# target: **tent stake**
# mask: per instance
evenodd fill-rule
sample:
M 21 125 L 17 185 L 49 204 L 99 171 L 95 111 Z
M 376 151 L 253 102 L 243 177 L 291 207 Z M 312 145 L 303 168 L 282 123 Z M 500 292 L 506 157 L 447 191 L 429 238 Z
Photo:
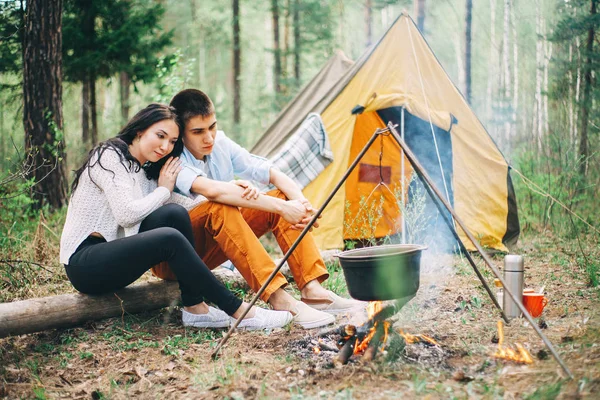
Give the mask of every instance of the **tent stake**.
M 296 240 L 264 283 L 254 296 L 246 309 L 217 345 L 211 356 L 214 361 L 218 356 L 219 351 L 226 342 L 242 320 L 243 320 L 251 308 L 266 289 L 276 275 L 304 237 L 310 230 L 334 196 L 342 186 L 361 159 L 379 135 L 389 132 L 390 127 L 382 129 L 377 129 L 371 138 L 358 155 L 344 175 L 322 205 L 317 211 Z
M 395 126 L 389 123 L 388 127 L 392 135 L 403 150 L 410 163 L 418 174 L 420 178 L 426 182 L 425 188 L 430 187 L 461 228 L 480 254 L 483 259 L 495 276 L 499 279 L 503 286 L 504 290 L 517 305 L 534 330 L 542 340 L 562 369 L 573 380 L 573 375 L 558 354 L 549 340 L 543 333 L 534 321 L 521 302 L 516 297 L 508 287 L 502 276 L 494 266 L 490 259 L 459 217 L 456 214 L 451 206 L 442 195 L 420 163 L 412 152 L 396 131 Z M 455 228 L 451 227 L 450 230 L 455 232 Z M 459 237 L 458 241 L 462 243 Z M 487 287 L 487 283 L 483 284 Z M 482 283 L 484 282 L 481 276 Z M 490 292 L 488 287 L 488 294 Z

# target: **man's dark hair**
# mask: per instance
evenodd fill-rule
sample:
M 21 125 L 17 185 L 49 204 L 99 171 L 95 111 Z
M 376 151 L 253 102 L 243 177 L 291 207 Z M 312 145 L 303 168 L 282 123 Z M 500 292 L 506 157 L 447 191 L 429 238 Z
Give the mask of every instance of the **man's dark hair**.
M 195 89 L 185 89 L 176 94 L 170 102 L 170 106 L 174 108 L 184 124 L 188 122 L 192 117 L 201 116 L 204 118 L 210 116 L 215 113 L 214 105 L 209 97 L 202 91 Z

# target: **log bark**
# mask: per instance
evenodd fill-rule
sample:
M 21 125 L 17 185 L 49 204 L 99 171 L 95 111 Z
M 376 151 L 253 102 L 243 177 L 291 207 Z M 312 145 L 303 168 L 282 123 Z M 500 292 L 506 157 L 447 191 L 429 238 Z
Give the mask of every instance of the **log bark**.
M 68 294 L 31 299 L 6 303 L 0 303 L 0 338 L 8 336 L 32 333 L 50 329 L 74 327 L 90 321 L 120 316 L 125 313 L 132 314 L 167 307 L 179 301 L 180 296 L 179 285 L 174 281 L 156 281 L 154 282 L 145 282 L 131 285 L 114 293 L 100 295 Z M 249 290 L 248 284 L 239 273 L 220 268 L 216 268 L 213 272 L 219 280 L 228 284 L 229 288 Z
M 0 304 L 0 337 L 37 332 L 48 329 L 73 327 L 85 322 L 123 315 L 125 313 L 134 313 L 166 307 L 175 302 L 179 299 L 179 287 L 177 282 L 160 281 L 135 284 L 114 293 L 95 296 L 79 294 L 68 294 L 13 302 Z

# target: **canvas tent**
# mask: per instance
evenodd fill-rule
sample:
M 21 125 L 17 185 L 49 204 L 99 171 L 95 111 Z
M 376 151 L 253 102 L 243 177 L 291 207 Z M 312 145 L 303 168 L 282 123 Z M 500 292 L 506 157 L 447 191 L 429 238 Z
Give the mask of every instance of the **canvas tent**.
M 370 48 L 327 90 L 311 83 L 291 102 L 251 151 L 270 158 L 297 128 L 309 112 L 320 113 L 331 144 L 335 160 L 302 191 L 315 207 L 320 206 L 376 129 L 385 127 L 389 121 L 399 125 L 408 144 L 471 231 L 485 247 L 507 251 L 506 245 L 515 242 L 520 232 L 516 204 L 507 162 L 483 126 L 447 75 L 410 17 L 403 13 L 392 25 L 380 40 Z M 352 239 L 361 234 L 379 237 L 402 230 L 399 201 L 411 201 L 412 171 L 407 160 L 402 157 L 399 147 L 391 137 L 382 137 L 374 145 L 328 206 L 314 235 L 321 249 L 342 248 L 343 239 Z M 374 230 L 363 213 L 381 206 L 382 215 Z M 370 203 L 365 207 L 360 204 L 368 199 Z M 386 186 L 378 185 L 382 180 Z M 469 241 L 463 240 L 469 248 Z

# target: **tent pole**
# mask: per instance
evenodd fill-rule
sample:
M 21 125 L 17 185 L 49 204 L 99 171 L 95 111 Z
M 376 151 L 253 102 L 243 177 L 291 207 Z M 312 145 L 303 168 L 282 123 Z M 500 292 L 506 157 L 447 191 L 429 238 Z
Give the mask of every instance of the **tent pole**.
M 405 188 L 406 183 L 405 176 L 405 170 L 404 151 L 405 150 L 401 149 L 401 185 L 402 207 L 401 214 L 402 244 L 406 244 L 406 223 L 405 218 L 406 202 L 407 198 Z M 405 110 L 404 105 L 401 109 L 401 135 L 403 141 L 405 138 Z
M 280 270 L 304 237 L 310 230 L 334 196 L 342 186 L 356 166 L 380 134 L 389 133 L 389 127 L 382 129 L 378 128 L 350 166 L 342 178 L 327 198 L 324 203 L 316 212 L 299 236 L 261 287 L 254 296 L 246 309 L 235 322 L 218 344 L 211 355 L 212 360 L 217 359 L 219 351 L 228 340 L 231 335 L 253 306 Z
M 392 135 L 404 151 L 409 161 L 421 179 L 426 182 L 425 188 L 429 187 L 436 195 L 458 224 L 465 234 L 473 244 L 483 259 L 495 276 L 499 279 L 503 286 L 505 291 L 515 303 L 523 314 L 534 330 L 542 340 L 562 369 L 573 380 L 573 375 L 556 351 L 552 344 L 539 328 L 520 300 L 516 297 L 508 287 L 502 276 L 494 266 L 491 260 L 477 241 L 466 227 L 466 226 L 440 192 L 415 156 L 402 139 L 393 125 L 389 122 L 388 127 Z M 484 285 L 488 289 L 488 293 L 491 293 L 485 281 L 480 277 Z M 452 227 L 450 231 L 455 231 Z

